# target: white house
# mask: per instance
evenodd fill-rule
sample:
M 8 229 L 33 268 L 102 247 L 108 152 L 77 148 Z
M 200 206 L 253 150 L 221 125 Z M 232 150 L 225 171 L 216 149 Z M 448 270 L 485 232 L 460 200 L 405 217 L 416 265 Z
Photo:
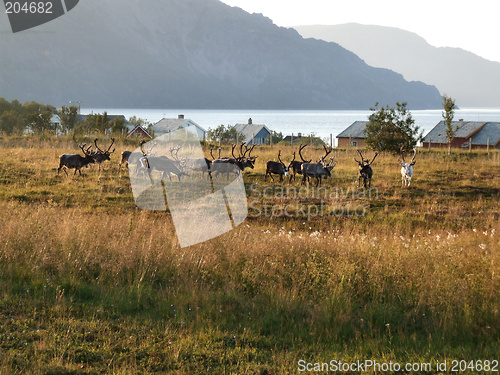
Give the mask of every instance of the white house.
M 185 128 L 193 125 L 196 129 L 198 139 L 202 140 L 206 140 L 206 130 L 192 120 L 184 118 L 184 115 L 180 114 L 177 119 L 170 119 L 164 118 L 156 123 L 151 127 L 153 131 L 155 136 L 159 136 L 176 130 L 180 128 Z

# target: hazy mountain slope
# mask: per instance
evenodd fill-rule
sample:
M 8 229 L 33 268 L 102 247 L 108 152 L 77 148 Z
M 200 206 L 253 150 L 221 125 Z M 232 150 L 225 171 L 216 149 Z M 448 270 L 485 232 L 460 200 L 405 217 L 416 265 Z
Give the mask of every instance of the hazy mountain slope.
M 470 52 L 457 48 L 436 48 L 427 43 L 424 39 L 413 33 L 395 28 L 355 24 L 345 24 L 332 26 L 299 26 L 295 28 L 305 37 L 312 37 L 338 43 L 356 54 L 370 65 L 387 68 L 399 72 L 408 80 L 417 80 L 436 86 L 441 93 L 445 93 L 454 98 L 459 106 L 466 107 L 500 107 L 500 62 L 495 62 L 484 59 Z
M 439 108 L 440 96 L 436 88 L 416 82 L 406 82 L 402 76 L 388 70 L 370 67 L 355 55 L 336 44 L 315 40 L 304 40 L 295 30 L 280 28 L 261 15 L 251 15 L 238 8 L 232 8 L 216 0 L 152 0 L 145 2 L 134 0 L 81 1 L 69 14 L 29 31 L 11 34 L 4 23 L 0 28 L 0 96 L 8 99 L 35 100 L 58 105 L 67 104 L 69 100 L 82 100 L 85 107 L 200 108 L 317 108 L 328 109 L 369 108 L 376 102 L 392 104 L 396 101 L 407 101 L 412 108 Z

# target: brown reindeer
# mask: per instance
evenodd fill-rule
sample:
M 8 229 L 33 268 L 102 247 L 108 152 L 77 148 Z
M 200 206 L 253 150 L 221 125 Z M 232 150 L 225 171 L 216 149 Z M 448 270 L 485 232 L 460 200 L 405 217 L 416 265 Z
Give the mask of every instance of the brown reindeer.
M 94 164 L 95 162 L 94 154 L 91 150 L 92 145 L 85 149 L 86 144 L 79 145 L 79 146 L 85 156 L 83 157 L 77 154 L 64 154 L 60 156 L 60 160 L 59 167 L 57 171 L 59 176 L 60 171 L 63 167 L 67 177 L 68 175 L 66 169 L 75 169 L 74 175 L 76 175 L 77 170 L 82 177 L 81 168 L 84 167 L 88 167 L 89 164 Z
M 378 154 L 376 151 L 374 157 L 371 162 L 367 159 L 363 159 L 363 153 L 359 150 L 357 150 L 361 157 L 361 161 L 358 161 L 355 157 L 354 159 L 358 164 L 359 165 L 359 169 L 358 186 L 361 186 L 361 181 L 363 181 L 364 187 L 367 188 L 367 184 L 368 182 L 368 187 L 371 187 L 371 182 L 373 174 L 373 170 L 371 166 Z
M 272 174 L 276 174 L 280 176 L 280 180 L 278 181 L 282 182 L 283 180 L 283 176 L 288 176 L 289 171 L 289 167 L 285 166 L 285 165 L 281 159 L 281 150 L 279 150 L 278 157 L 279 162 L 273 161 L 268 161 L 266 165 L 266 172 L 264 180 L 265 182 L 268 174 L 271 178 L 273 182 L 274 180 Z
M 297 174 L 301 175 L 302 173 L 302 163 L 311 163 L 313 159 L 309 160 L 305 160 L 301 152 L 307 145 L 307 144 L 301 145 L 303 144 L 301 144 L 298 151 L 301 161 L 299 161 L 295 160 L 295 151 L 294 154 L 294 158 L 288 167 L 291 172 L 290 175 L 289 182 L 291 182 L 293 177 L 294 182 L 295 180 L 295 175 Z
M 325 155 L 316 163 L 302 163 L 301 167 L 301 171 L 303 176 L 302 183 L 305 183 L 306 179 L 310 177 L 316 178 L 316 186 L 320 185 L 323 176 L 327 177 L 331 176 L 331 170 L 335 167 L 336 163 L 334 165 L 334 157 L 332 157 L 329 164 L 325 164 L 325 160 L 328 155 L 332 152 L 333 148 L 327 149 L 324 145 Z
M 104 151 L 99 148 L 97 144 L 98 139 L 96 138 L 94 141 L 94 143 L 96 150 L 94 157 L 94 158 L 96 162 L 99 166 L 99 172 L 101 169 L 101 163 L 105 162 L 107 160 L 111 160 L 110 157 L 111 154 L 114 153 L 115 149 L 114 149 L 110 153 L 110 150 L 114 143 L 114 138 L 111 139 L 111 143 L 108 148 Z

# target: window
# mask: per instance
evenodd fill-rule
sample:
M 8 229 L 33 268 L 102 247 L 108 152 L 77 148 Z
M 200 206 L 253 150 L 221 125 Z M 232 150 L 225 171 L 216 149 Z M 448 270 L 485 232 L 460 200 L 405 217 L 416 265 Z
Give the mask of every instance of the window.
M 351 147 L 357 147 L 358 145 L 357 141 L 351 141 Z

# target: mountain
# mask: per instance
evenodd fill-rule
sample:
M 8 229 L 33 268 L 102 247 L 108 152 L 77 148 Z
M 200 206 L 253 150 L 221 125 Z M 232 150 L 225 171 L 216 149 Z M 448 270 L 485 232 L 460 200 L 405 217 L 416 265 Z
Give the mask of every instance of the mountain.
M 80 99 L 85 107 L 110 108 L 204 108 L 227 109 L 235 108 L 282 109 L 368 109 L 376 103 L 394 105 L 396 101 L 407 101 L 410 108 L 440 108 L 441 96 L 435 87 L 418 82 L 407 82 L 401 75 L 386 69 L 370 67 L 355 55 L 335 43 L 303 38 L 293 29 L 280 28 L 260 14 L 249 14 L 239 8 L 229 6 L 217 0 L 151 0 L 144 2 L 137 0 L 86 0 L 62 17 L 33 29 L 12 34 L 6 24 L 0 25 L 0 97 L 22 101 L 33 100 L 58 106 Z
M 408 80 L 418 80 L 437 87 L 441 93 L 446 94 L 456 100 L 456 104 L 460 107 L 500 107 L 500 62 L 489 61 L 463 49 L 446 47 L 442 48 L 433 47 L 422 38 L 414 33 L 395 28 L 378 26 L 354 24 L 344 24 L 331 26 L 298 26 L 294 28 L 303 36 L 316 38 L 331 42 L 335 42 L 353 52 L 370 65 L 390 69 L 400 73 Z

